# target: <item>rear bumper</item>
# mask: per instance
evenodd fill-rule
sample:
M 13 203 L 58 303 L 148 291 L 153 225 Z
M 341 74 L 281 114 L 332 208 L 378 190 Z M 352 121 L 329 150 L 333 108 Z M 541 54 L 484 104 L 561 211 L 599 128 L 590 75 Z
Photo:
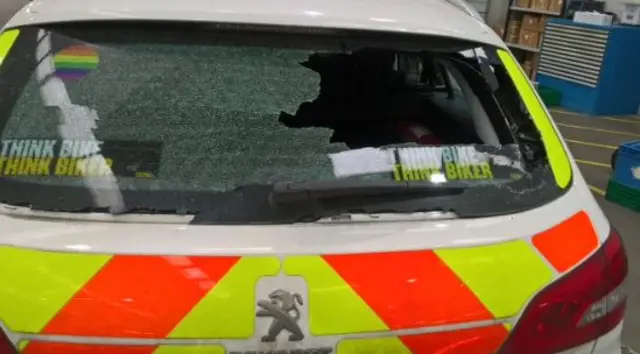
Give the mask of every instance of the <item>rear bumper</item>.
M 623 326 L 623 321 L 613 330 L 604 336 L 600 337 L 597 341 L 593 341 L 576 348 L 560 353 L 558 354 L 629 354 L 622 352 L 621 334 Z
M 634 353 L 627 353 L 622 351 L 621 332 L 622 334 L 623 323 L 621 323 L 613 330 L 604 336 L 595 341 L 585 344 L 581 346 L 558 354 L 636 354 Z M 23 338 L 18 334 L 12 333 L 7 331 L 10 339 L 16 344 Z M 0 328 L 4 327 L 0 322 Z
M 621 349 L 622 345 L 621 338 L 622 330 L 624 322 L 621 322 L 617 327 L 606 335 L 602 337 L 597 340 L 593 349 L 592 354 L 619 354 L 623 351 Z

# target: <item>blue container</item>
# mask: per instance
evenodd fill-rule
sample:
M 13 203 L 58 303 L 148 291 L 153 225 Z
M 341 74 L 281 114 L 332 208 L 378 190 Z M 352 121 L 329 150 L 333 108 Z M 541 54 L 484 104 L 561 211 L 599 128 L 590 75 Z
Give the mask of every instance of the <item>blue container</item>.
M 628 142 L 620 146 L 613 178 L 616 182 L 628 187 L 640 190 L 640 141 L 635 141 L 631 142 Z

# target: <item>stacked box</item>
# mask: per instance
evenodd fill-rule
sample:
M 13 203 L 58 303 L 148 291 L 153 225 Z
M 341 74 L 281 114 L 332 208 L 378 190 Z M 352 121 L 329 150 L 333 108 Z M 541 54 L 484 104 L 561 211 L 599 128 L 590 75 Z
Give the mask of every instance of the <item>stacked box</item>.
M 508 22 L 507 35 L 507 42 L 517 44 L 521 28 L 521 21 L 516 20 L 512 20 Z
M 531 77 L 533 72 L 533 68 L 530 61 L 525 60 L 523 64 L 522 63 L 522 67 L 527 77 Z
M 540 32 L 536 31 L 523 29 L 520 33 L 518 44 L 529 47 L 534 48 L 538 48 L 540 43 Z
M 617 204 L 633 211 L 640 212 L 640 192 L 637 190 L 628 187 L 616 182 L 615 180 L 611 179 L 608 184 L 606 194 L 606 199 Z
M 526 57 L 522 64 L 522 67 L 528 77 L 531 77 L 533 72 L 533 56 L 530 56 L 530 55 Z
M 640 141 L 632 141 L 624 144 L 620 146 L 614 172 L 612 177 L 607 187 L 606 199 L 621 205 L 635 211 L 640 212 Z
M 536 14 L 525 14 L 524 16 L 523 14 L 522 24 L 522 28 L 528 30 L 539 30 L 539 24 L 541 20 L 540 16 Z
M 525 14 L 522 18 L 522 22 L 521 29 L 518 41 L 518 44 L 534 48 L 538 48 L 546 25 L 547 17 L 542 15 L 534 14 Z
M 562 11 L 564 5 L 564 1 L 562 0 L 550 0 L 548 4 L 547 10 L 553 13 L 560 15 Z
M 545 11 L 548 10 L 550 4 L 550 0 L 531 0 L 530 7 L 530 8 L 534 9 L 543 10 Z

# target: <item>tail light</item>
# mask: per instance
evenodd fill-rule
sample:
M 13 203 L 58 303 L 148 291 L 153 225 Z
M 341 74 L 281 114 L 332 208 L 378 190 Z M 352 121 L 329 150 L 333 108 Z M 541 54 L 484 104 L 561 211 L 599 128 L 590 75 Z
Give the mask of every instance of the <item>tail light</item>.
M 12 343 L 3 331 L 0 328 L 0 354 L 16 354 L 17 352 L 16 348 L 14 347 Z
M 612 230 L 610 235 L 601 248 L 583 263 L 534 297 L 521 317 L 507 341 L 498 353 L 503 354 L 552 354 L 576 347 L 594 340 L 614 329 L 623 319 L 626 304 L 625 281 L 628 271 L 627 258 L 621 238 L 616 231 Z

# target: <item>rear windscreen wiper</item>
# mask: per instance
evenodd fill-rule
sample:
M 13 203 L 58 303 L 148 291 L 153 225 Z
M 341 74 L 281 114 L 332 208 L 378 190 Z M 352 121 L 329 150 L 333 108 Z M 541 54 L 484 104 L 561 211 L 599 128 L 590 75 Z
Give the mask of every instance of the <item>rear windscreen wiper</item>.
M 436 197 L 459 195 L 465 192 L 467 188 L 459 186 L 453 187 L 446 187 L 428 182 L 405 182 L 387 181 L 340 180 L 336 181 L 326 181 L 279 183 L 275 183 L 268 199 L 273 204 L 288 204 L 307 201 L 326 200 L 360 199 L 369 197 L 382 198 L 389 201 L 415 198 Z

